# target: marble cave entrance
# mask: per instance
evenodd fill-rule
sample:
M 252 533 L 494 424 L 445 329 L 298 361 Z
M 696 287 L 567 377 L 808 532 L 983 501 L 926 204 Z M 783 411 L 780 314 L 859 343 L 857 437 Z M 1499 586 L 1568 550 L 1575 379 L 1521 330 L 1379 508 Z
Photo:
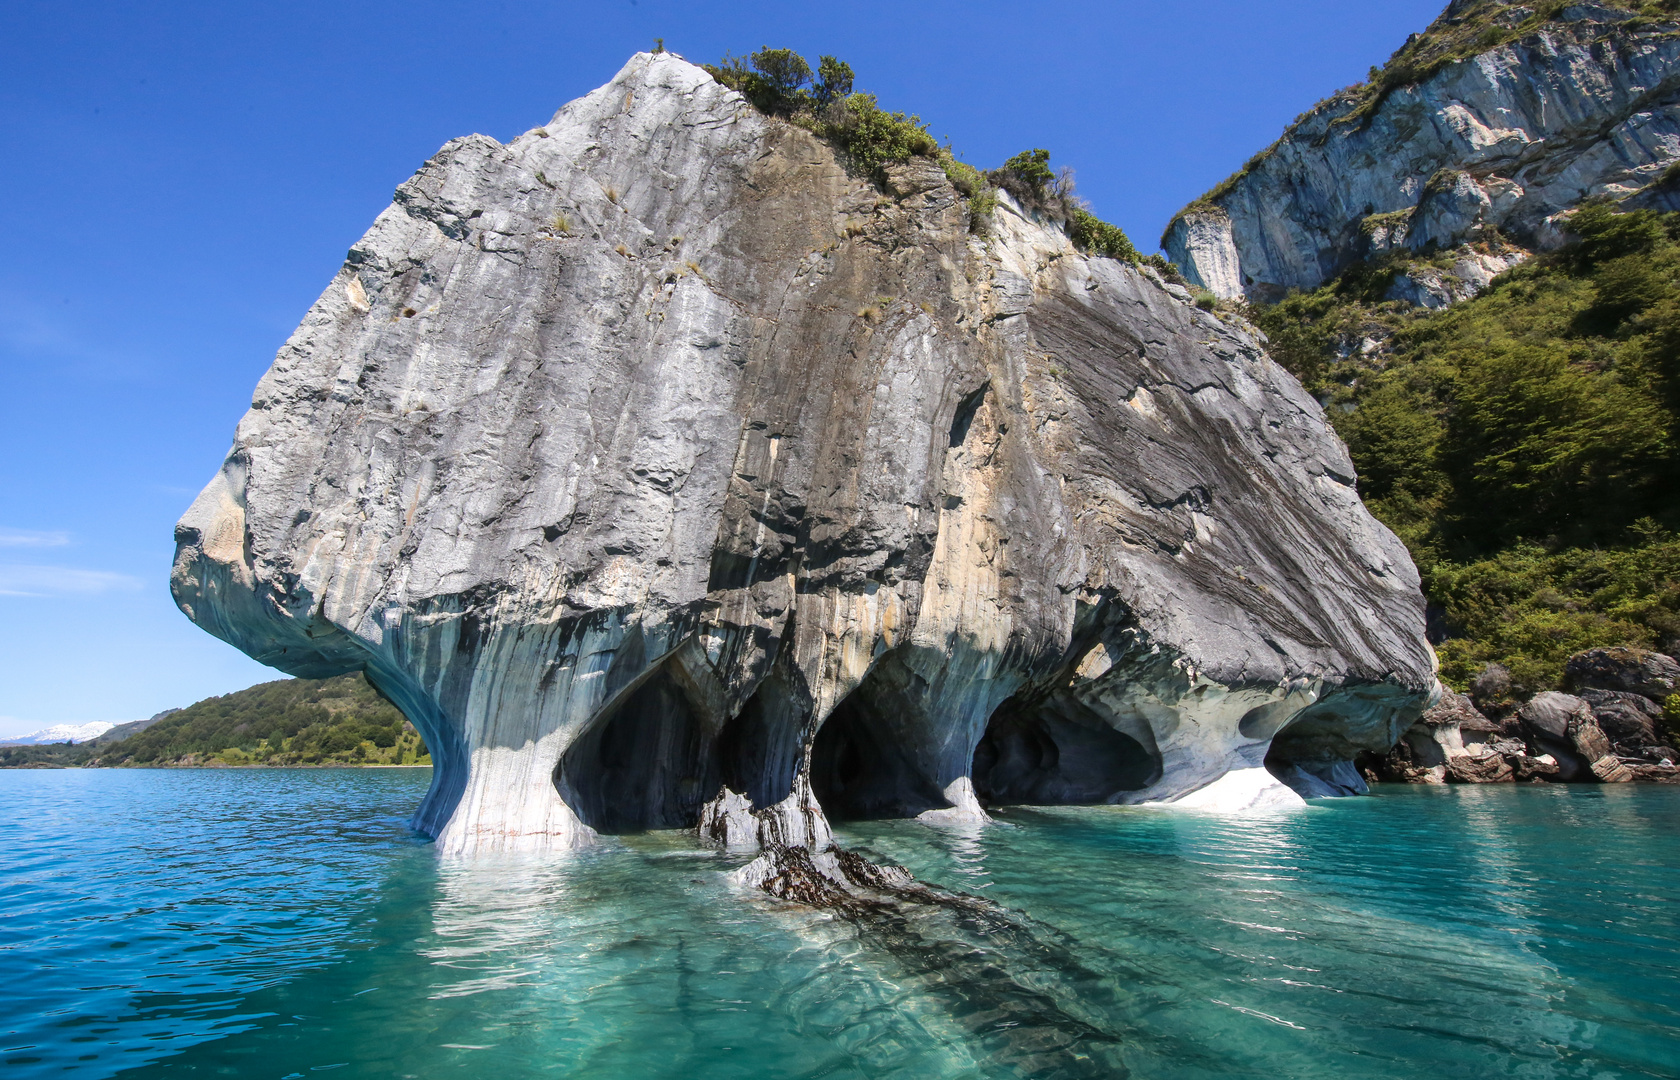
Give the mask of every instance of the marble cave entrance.
M 979 738 L 927 710 L 927 685 L 896 656 L 888 654 L 836 708 L 816 734 L 810 752 L 812 789 L 826 816 L 835 821 L 909 817 L 949 806 L 943 785 L 968 774 L 982 806 L 1112 803 L 1159 780 L 1163 762 L 1146 724 L 1119 722 L 1068 692 L 1018 692 L 992 711 Z M 601 834 L 695 827 L 703 805 L 725 786 L 748 796 L 759 810 L 784 800 L 793 789 L 809 707 L 786 672 L 776 667 L 737 714 L 718 727 L 707 723 L 667 664 L 611 704 L 563 754 L 554 779 L 562 797 L 584 823 Z

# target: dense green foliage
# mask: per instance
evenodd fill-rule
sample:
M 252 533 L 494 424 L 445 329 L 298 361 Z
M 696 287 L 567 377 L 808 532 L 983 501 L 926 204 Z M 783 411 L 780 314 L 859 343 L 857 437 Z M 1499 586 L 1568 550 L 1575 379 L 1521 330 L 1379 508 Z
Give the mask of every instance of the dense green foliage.
M 363 676 L 358 674 L 323 680 L 291 679 L 262 684 L 240 692 L 202 701 L 168 717 L 135 736 L 105 748 L 99 757 L 106 764 L 165 764 L 216 760 L 232 764 L 411 763 L 426 751 L 399 711 L 376 693 Z
M 45 768 L 79 766 L 85 764 L 95 753 L 85 744 L 55 743 L 56 744 L 0 747 L 0 768 Z
M 1435 313 L 1382 299 L 1396 275 L 1430 260 L 1389 259 L 1358 268 L 1320 289 L 1250 313 L 1271 339 L 1271 353 L 1319 396 L 1353 455 L 1366 504 L 1408 544 L 1451 636 L 1440 648 L 1445 677 L 1461 687 L 1487 661 L 1502 662 L 1531 690 L 1557 683 L 1565 656 L 1590 644 L 1671 647 L 1680 636 L 1679 501 L 1673 495 L 1680 476 L 1680 217 L 1589 203 L 1571 221 L 1579 242 L 1503 274 L 1482 296 Z
M 1680 537 L 1648 525 L 1634 530 L 1621 547 L 1564 547 L 1552 552 L 1535 544 L 1520 543 L 1482 560 L 1466 563 L 1442 561 L 1432 565 L 1428 585 L 1432 597 L 1449 615 L 1458 633 L 1438 647 L 1445 674 L 1461 688 L 1491 661 L 1509 668 L 1514 683 L 1528 690 L 1558 685 L 1561 661 L 1572 653 L 1607 644 L 1660 645 L 1680 632 Z
M 396 708 L 380 696 L 361 674 L 322 680 L 293 679 L 263 683 L 240 692 L 204 700 L 174 713 L 126 739 L 72 746 L 0 748 L 0 766 L 61 765 L 279 765 L 430 764 L 421 738 Z
M 806 60 L 792 50 L 764 47 L 745 58 L 727 56 L 717 64 L 703 66 L 717 81 L 743 94 L 763 113 L 786 118 L 841 148 L 857 171 L 879 181 L 886 166 L 922 157 L 936 161 L 968 203 L 973 230 L 983 234 L 997 203 L 995 185 L 1011 192 L 1024 207 L 1050 210 L 1065 222 L 1069 237 L 1086 253 L 1138 262 L 1138 253 L 1120 228 L 1095 217 L 1073 197 L 1070 176 L 1057 177 L 1049 168 L 1049 152 L 1040 148 L 1019 154 L 988 174 L 956 159 L 949 148 L 939 146 L 919 116 L 882 110 L 874 94 L 854 90 L 854 73 L 850 66 L 831 56 L 822 56 L 815 74 Z

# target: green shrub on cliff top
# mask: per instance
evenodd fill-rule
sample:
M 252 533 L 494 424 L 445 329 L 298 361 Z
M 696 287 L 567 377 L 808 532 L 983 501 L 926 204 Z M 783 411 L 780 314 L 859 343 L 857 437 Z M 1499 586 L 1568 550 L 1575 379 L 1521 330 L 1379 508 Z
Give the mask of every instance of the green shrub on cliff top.
M 1076 244 L 1089 253 L 1136 263 L 1141 257 L 1127 236 L 1119 227 L 1100 220 L 1081 207 L 1076 206 L 1070 209 L 1067 230 L 1069 236 Z
M 717 65 L 703 65 L 717 81 L 745 95 L 761 112 L 789 118 L 847 150 L 859 171 L 876 176 L 883 165 L 910 160 L 911 156 L 937 156 L 940 147 L 917 116 L 882 110 L 873 94 L 853 91 L 854 74 L 850 66 L 832 56 L 821 56 L 815 80 L 809 64 L 793 50 L 762 48 L 744 59 L 727 56 Z
M 883 110 L 872 93 L 853 90 L 854 74 L 850 66 L 831 56 L 822 56 L 815 77 L 807 61 L 791 50 L 764 47 L 744 59 L 727 55 L 719 64 L 703 66 L 717 81 L 743 94 L 762 112 L 790 120 L 841 148 L 858 171 L 880 181 L 885 166 L 924 156 L 937 162 L 969 205 L 972 226 L 981 233 L 997 204 L 993 183 L 1010 191 L 1025 207 L 1051 210 L 1053 216 L 1065 220 L 1069 237 L 1090 254 L 1138 262 L 1139 254 L 1121 229 L 1092 215 L 1073 197 L 1070 175 L 1057 176 L 1049 169 L 1049 151 L 1037 149 L 1018 154 L 988 175 L 955 158 L 948 148 L 940 147 L 919 116 Z

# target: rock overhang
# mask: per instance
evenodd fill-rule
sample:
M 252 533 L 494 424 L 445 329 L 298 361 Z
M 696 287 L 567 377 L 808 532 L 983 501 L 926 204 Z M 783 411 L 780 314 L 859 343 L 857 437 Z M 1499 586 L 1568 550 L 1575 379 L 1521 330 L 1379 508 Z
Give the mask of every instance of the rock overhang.
M 841 813 L 976 812 L 975 801 L 1147 801 L 1180 797 L 1261 760 L 1297 722 L 1302 760 L 1380 741 L 1410 724 L 1434 684 L 1415 572 L 1401 545 L 1359 504 L 1347 455 L 1316 405 L 1247 332 L 1173 298 L 1148 271 L 1079 254 L 1055 226 L 1002 198 L 990 239 L 972 235 L 960 197 L 928 161 L 892 167 L 880 187 L 807 132 L 765 116 L 680 57 L 638 53 L 612 81 L 505 146 L 480 135 L 453 141 L 402 186 L 262 379 L 226 465 L 181 522 L 173 590 L 190 618 L 259 659 L 302 675 L 361 668 L 421 728 L 439 766 L 418 822 L 448 850 L 565 848 L 603 831 L 711 822 L 715 830 L 817 835 L 823 805 Z

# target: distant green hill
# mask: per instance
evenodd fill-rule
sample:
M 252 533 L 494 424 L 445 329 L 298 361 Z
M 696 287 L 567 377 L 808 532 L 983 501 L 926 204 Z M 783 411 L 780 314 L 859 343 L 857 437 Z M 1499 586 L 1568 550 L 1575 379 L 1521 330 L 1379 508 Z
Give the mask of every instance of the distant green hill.
M 324 680 L 290 679 L 265 683 L 232 694 L 210 698 L 166 716 L 137 733 L 112 740 L 107 736 L 89 743 L 0 748 L 0 767 L 257 765 L 274 766 L 327 765 L 431 764 L 424 743 L 406 719 L 358 673 Z

